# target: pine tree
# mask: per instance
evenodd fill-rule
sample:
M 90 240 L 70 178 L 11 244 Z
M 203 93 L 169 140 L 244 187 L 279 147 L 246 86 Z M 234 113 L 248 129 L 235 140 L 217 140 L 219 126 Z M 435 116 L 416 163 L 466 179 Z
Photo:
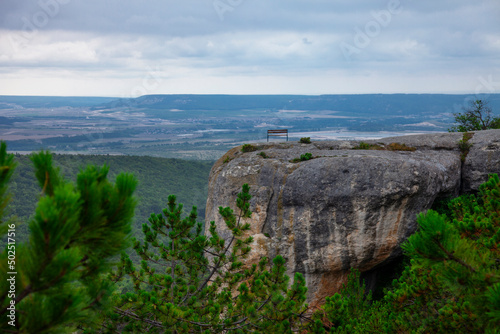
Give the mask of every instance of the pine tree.
M 270 263 L 265 257 L 256 265 L 245 265 L 243 261 L 249 253 L 253 238 L 244 235 L 251 227 L 243 221 L 251 215 L 249 186 L 245 184 L 237 198 L 238 216 L 228 207 L 218 209 L 232 235 L 226 240 L 218 233 L 214 222 L 210 222 L 209 235 L 202 235 L 202 224 L 196 222 L 197 216 L 195 206 L 187 217 L 182 218 L 183 205 L 177 204 L 175 196 L 169 196 L 167 208 L 160 214 L 152 214 L 148 224 L 143 224 L 144 242 L 135 241 L 134 248 L 142 259 L 141 267 L 136 268 L 128 256 L 124 255 L 122 265 L 114 274 L 116 280 L 121 279 L 125 273 L 131 277 L 135 286 L 135 292 L 116 296 L 117 303 L 113 314 L 109 314 L 99 332 L 147 333 L 245 333 L 249 332 L 270 333 L 288 333 L 312 326 L 305 314 L 308 308 L 304 303 L 307 289 L 302 274 L 296 274 L 292 285 L 286 273 L 285 260 L 279 255 Z
M 447 214 L 439 214 L 433 210 L 420 214 L 417 221 L 420 228 L 402 246 L 410 262 L 401 275 L 386 292 L 382 300 L 369 304 L 369 295 L 364 294 L 364 288 L 359 279 L 359 275 L 351 274 L 348 283 L 340 293 L 328 298 L 321 311 L 315 314 L 332 332 L 341 333 L 500 333 L 500 252 L 499 248 L 500 232 L 500 178 L 496 175 L 491 175 L 488 181 L 480 187 L 478 196 L 464 195 L 449 202 Z
M 499 249 L 500 231 L 500 180 L 496 174 L 490 176 L 489 180 L 480 187 L 477 199 L 473 196 L 463 196 L 450 202 L 450 219 L 431 210 L 418 217 L 419 230 L 402 246 L 411 260 L 411 267 L 407 269 L 397 283 L 394 290 L 388 294 L 387 299 L 401 313 L 395 319 L 395 330 L 404 330 L 422 332 L 464 332 L 497 333 L 500 326 L 500 253 Z
M 314 319 L 319 320 L 323 325 L 324 329 L 330 333 L 379 333 L 386 332 L 385 327 L 387 316 L 387 312 L 384 304 L 378 301 L 373 302 L 371 292 L 366 289 L 365 283 L 361 280 L 359 270 L 353 268 L 348 276 L 347 282 L 343 284 L 341 290 L 332 296 L 326 297 L 324 305 L 314 313 Z
M 42 190 L 36 211 L 29 222 L 30 233 L 28 243 L 15 242 L 15 223 L 1 221 L 0 228 L 4 237 L 7 232 L 7 246 L 0 254 L 0 312 L 1 316 L 0 331 L 4 333 L 73 333 L 79 320 L 91 321 L 109 302 L 112 286 L 104 275 L 110 270 L 112 258 L 126 248 L 136 201 L 132 195 L 137 183 L 132 175 L 119 174 L 114 185 L 107 180 L 108 168 L 91 166 L 81 171 L 75 184 L 65 181 L 57 168 L 53 167 L 51 154 L 43 151 L 32 156 L 38 182 Z M 8 200 L 6 187 L 15 165 L 12 155 L 6 153 L 6 144 L 2 143 L 0 149 L 0 213 L 4 214 L 4 209 Z

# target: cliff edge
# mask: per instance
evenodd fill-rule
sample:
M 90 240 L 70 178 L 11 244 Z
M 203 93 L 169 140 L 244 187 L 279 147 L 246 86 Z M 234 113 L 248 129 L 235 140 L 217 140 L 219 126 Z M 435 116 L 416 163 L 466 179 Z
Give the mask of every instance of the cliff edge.
M 272 258 L 279 254 L 287 258 L 288 275 L 301 271 L 306 278 L 309 303 L 315 303 L 336 292 L 345 281 L 350 268 L 357 268 L 363 273 L 384 265 L 401 256 L 401 243 L 416 230 L 416 215 L 430 208 L 436 199 L 475 191 L 490 173 L 500 173 L 500 129 L 474 132 L 471 138 L 464 138 L 462 133 L 442 133 L 386 138 L 374 141 L 324 141 L 305 144 L 290 142 L 258 143 L 247 148 L 254 151 L 243 153 L 241 146 L 230 150 L 214 164 L 210 176 L 205 221 L 215 221 L 221 234 L 228 236 L 224 223 L 218 213 L 218 206 L 229 206 L 235 209 L 235 197 L 245 182 L 251 186 L 251 234 L 255 237 L 249 262 L 257 262 L 262 255 Z M 300 161 L 300 156 L 310 152 L 312 159 Z

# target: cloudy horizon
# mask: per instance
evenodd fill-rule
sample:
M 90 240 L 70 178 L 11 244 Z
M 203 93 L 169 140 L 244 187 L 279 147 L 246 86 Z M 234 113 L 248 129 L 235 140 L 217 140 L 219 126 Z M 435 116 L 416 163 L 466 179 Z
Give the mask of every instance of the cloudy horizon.
M 309 94 L 414 93 L 446 93 L 457 94 L 500 93 L 500 2 L 484 0 L 473 2 L 463 0 L 423 1 L 401 0 L 369 1 L 338 1 L 188 0 L 180 2 L 168 0 L 151 0 L 144 2 L 125 0 L 39 0 L 31 1 L 3 0 L 0 5 L 0 95 L 104 96 L 133 97 L 149 94 Z

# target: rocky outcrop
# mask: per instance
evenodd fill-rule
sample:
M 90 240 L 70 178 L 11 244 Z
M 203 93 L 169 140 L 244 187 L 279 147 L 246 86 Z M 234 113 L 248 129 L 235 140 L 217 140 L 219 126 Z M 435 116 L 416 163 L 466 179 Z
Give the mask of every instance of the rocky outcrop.
M 487 174 L 492 172 L 500 174 L 500 130 L 489 130 L 487 131 L 477 132 L 469 142 L 472 146 L 463 165 L 462 174 L 462 186 L 463 192 L 474 192 L 487 178 Z
M 362 273 L 381 266 L 401 256 L 400 244 L 415 231 L 417 214 L 430 208 L 437 198 L 457 195 L 462 191 L 473 191 L 487 179 L 487 173 L 500 173 L 500 130 L 475 132 L 470 142 L 472 146 L 466 158 L 462 161 L 458 143 L 463 138 L 461 133 L 430 134 L 389 138 L 366 142 L 384 150 L 355 149 L 361 143 L 353 141 L 328 141 L 306 144 L 287 142 L 255 144 L 256 152 L 241 153 L 241 147 L 232 149 L 216 162 L 211 171 L 206 216 L 206 221 L 215 221 L 222 235 L 228 236 L 223 220 L 218 215 L 218 206 L 234 206 L 235 198 L 244 183 L 251 185 L 252 201 L 251 233 L 254 237 L 253 251 L 249 261 L 255 262 L 262 256 L 273 257 L 280 254 L 287 258 L 288 273 L 300 272 L 305 275 L 309 293 L 309 303 L 319 301 L 338 290 L 344 281 L 350 268 L 358 268 Z M 313 160 L 292 162 L 305 153 L 312 153 Z M 389 150 L 391 143 L 399 143 L 392 148 L 407 150 Z

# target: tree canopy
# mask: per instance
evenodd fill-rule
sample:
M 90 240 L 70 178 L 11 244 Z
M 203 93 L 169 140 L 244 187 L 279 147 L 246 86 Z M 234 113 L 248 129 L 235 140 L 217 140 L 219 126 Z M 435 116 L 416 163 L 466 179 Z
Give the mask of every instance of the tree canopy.
M 77 321 L 93 319 L 108 302 L 113 287 L 103 275 L 111 269 L 111 258 L 127 248 L 136 201 L 133 195 L 137 182 L 131 174 L 119 174 L 114 184 L 107 180 L 108 167 L 89 166 L 80 172 L 75 184 L 64 180 L 58 169 L 53 166 L 51 154 L 43 151 L 32 156 L 36 176 L 42 192 L 35 213 L 29 221 L 29 241 L 21 243 L 16 241 L 16 228 L 18 224 L 13 220 L 1 222 L 2 237 L 7 237 L 5 249 L 0 254 L 0 299 L 1 331 L 5 333 L 64 333 L 75 330 Z M 2 142 L 0 149 L 0 200 L 3 209 L 8 200 L 5 189 L 15 166 L 12 155 L 6 154 L 6 144 Z
M 202 225 L 196 222 L 196 208 L 186 217 L 182 218 L 183 205 L 176 203 L 176 196 L 170 196 L 167 207 L 162 214 L 152 214 L 148 224 L 143 224 L 144 242 L 134 241 L 134 248 L 142 260 L 140 267 L 136 267 L 126 255 L 122 258 L 122 265 L 113 276 L 118 281 L 125 273 L 131 276 L 136 290 L 116 297 L 115 309 L 104 318 L 102 331 L 130 333 L 200 333 L 250 333 L 286 333 L 311 327 L 310 321 L 304 314 L 308 307 L 305 303 L 307 289 L 304 277 L 298 272 L 292 284 L 286 274 L 285 259 L 279 255 L 270 263 L 267 258 L 262 258 L 258 264 L 245 264 L 244 260 L 251 250 L 252 237 L 244 235 L 251 227 L 245 220 L 251 216 L 249 187 L 246 183 L 237 197 L 238 215 L 229 208 L 220 207 L 219 211 L 230 233 L 225 239 L 218 233 L 214 221 L 210 222 L 209 235 L 202 235 Z
M 493 115 L 491 109 L 488 104 L 488 101 L 477 99 L 470 102 L 468 106 L 463 108 L 463 113 L 454 113 L 455 123 L 457 123 L 448 130 L 451 132 L 463 132 L 484 130 L 491 129 L 500 129 L 500 117 Z

